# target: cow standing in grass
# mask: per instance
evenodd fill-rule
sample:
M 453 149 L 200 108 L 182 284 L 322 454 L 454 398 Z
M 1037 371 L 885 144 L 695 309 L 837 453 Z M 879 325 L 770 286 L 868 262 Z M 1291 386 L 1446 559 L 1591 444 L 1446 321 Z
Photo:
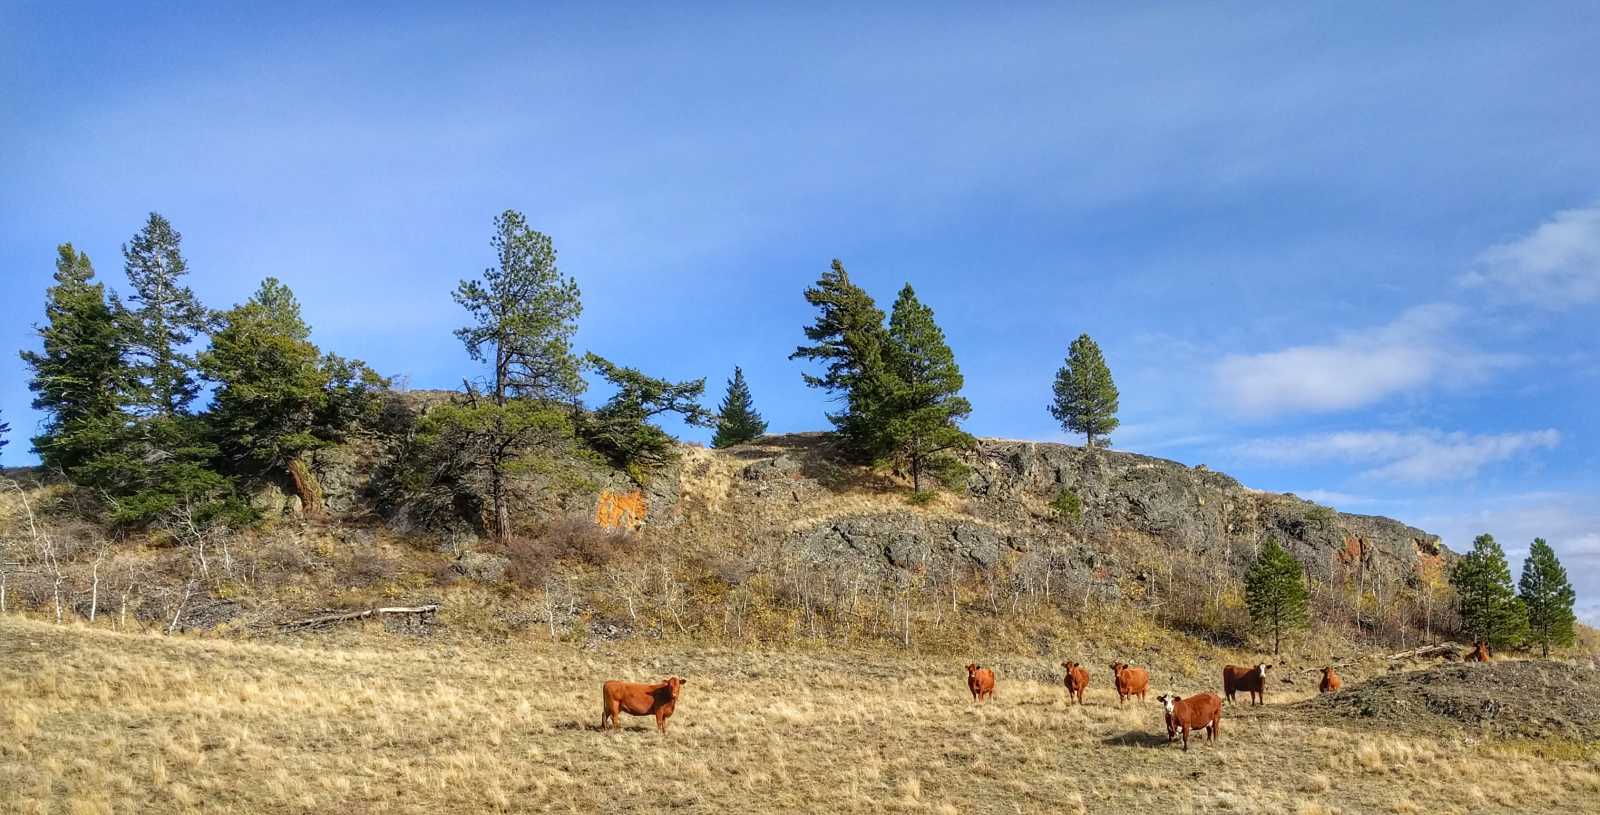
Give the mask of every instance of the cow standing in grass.
M 665 734 L 667 719 L 673 714 L 683 686 L 688 680 L 673 676 L 659 683 L 651 684 L 612 680 L 604 682 L 602 687 L 603 709 L 600 729 L 605 730 L 608 720 L 614 729 L 620 729 L 619 713 L 624 712 L 636 716 L 654 715 L 659 732 Z
M 1089 675 L 1087 670 L 1078 663 L 1064 660 L 1061 664 L 1065 671 L 1064 682 L 1069 698 L 1069 705 L 1075 697 L 1077 704 L 1083 704 L 1083 697 L 1086 687 L 1089 682 Z
M 1181 729 L 1183 739 L 1183 749 L 1187 752 L 1190 729 L 1206 728 L 1207 740 L 1215 740 L 1219 734 L 1222 700 L 1214 694 L 1200 693 L 1184 699 L 1174 695 L 1160 695 L 1158 700 L 1164 707 L 1169 744 Z
M 968 687 L 973 697 L 974 702 L 981 702 L 993 695 L 995 687 L 995 673 L 990 669 L 981 667 L 975 663 L 969 663 L 966 667 L 968 678 Z
M 1486 643 L 1482 641 L 1475 642 L 1473 650 L 1467 653 L 1464 657 L 1465 661 L 1476 662 L 1489 662 L 1491 654 Z
M 1249 693 L 1251 704 L 1264 704 L 1264 691 L 1267 673 L 1273 666 L 1269 664 L 1259 663 L 1253 667 L 1229 665 L 1223 668 L 1223 684 L 1224 694 L 1229 702 L 1234 703 L 1236 692 L 1245 691 Z
M 1110 665 L 1113 675 L 1114 685 L 1119 698 L 1119 707 L 1129 698 L 1137 696 L 1142 703 L 1145 699 L 1148 688 L 1149 674 L 1145 669 L 1131 667 L 1125 663 L 1116 662 Z
M 1321 669 L 1322 673 L 1322 678 L 1319 684 L 1319 692 L 1325 694 L 1339 690 L 1342 685 L 1341 679 L 1331 666 L 1326 666 Z

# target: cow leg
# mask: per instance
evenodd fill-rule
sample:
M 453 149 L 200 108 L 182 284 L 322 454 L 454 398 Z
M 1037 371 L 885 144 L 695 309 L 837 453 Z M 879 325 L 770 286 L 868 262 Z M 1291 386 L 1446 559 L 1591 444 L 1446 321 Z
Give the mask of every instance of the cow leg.
M 1190 726 L 1186 723 L 1182 726 L 1183 746 L 1183 750 L 1187 753 L 1189 742 Z
M 666 716 L 658 711 L 655 716 L 657 722 L 658 730 L 661 734 L 666 734 Z

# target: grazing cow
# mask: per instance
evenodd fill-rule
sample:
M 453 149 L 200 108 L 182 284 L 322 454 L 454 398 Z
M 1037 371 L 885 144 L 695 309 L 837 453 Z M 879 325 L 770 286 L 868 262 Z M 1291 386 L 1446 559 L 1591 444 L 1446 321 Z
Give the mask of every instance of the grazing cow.
M 1075 696 L 1077 704 L 1083 704 L 1083 695 L 1089 680 L 1088 671 L 1078 663 L 1064 660 L 1061 664 L 1065 670 L 1064 681 L 1069 697 L 1069 705 Z
M 966 666 L 968 687 L 975 702 L 980 702 L 993 695 L 995 686 L 995 673 L 990 669 L 981 667 L 975 663 L 970 663 Z
M 1488 662 L 1490 658 L 1490 652 L 1486 643 L 1482 641 L 1476 641 L 1473 650 L 1469 652 L 1463 657 L 1466 661 L 1477 662 Z
M 1163 705 L 1170 744 L 1178 731 L 1182 732 L 1184 752 L 1188 750 L 1189 734 L 1192 729 L 1205 728 L 1208 740 L 1213 740 L 1219 735 L 1222 700 L 1214 694 L 1200 693 L 1184 699 L 1174 695 L 1158 695 L 1158 701 Z
M 1119 706 L 1127 699 L 1137 695 L 1142 703 L 1145 699 L 1148 688 L 1149 676 L 1147 670 L 1140 668 L 1133 668 L 1124 663 L 1111 663 L 1111 668 L 1113 672 L 1114 685 L 1119 697 Z
M 1321 669 L 1322 677 L 1319 687 L 1319 691 L 1324 694 L 1331 693 L 1340 689 L 1342 685 L 1341 679 L 1330 665 Z
M 1260 663 L 1253 667 L 1229 665 L 1223 668 L 1223 687 L 1225 696 L 1230 703 L 1235 702 L 1235 693 L 1242 691 L 1249 691 L 1251 704 L 1264 704 L 1264 692 L 1266 675 L 1273 665 Z
M 619 711 L 636 716 L 654 715 L 659 732 L 665 734 L 667 719 L 673 714 L 682 686 L 688 681 L 674 676 L 658 683 L 650 684 L 613 680 L 604 682 L 602 687 L 603 705 L 601 729 L 605 729 L 609 720 L 614 729 L 620 729 Z

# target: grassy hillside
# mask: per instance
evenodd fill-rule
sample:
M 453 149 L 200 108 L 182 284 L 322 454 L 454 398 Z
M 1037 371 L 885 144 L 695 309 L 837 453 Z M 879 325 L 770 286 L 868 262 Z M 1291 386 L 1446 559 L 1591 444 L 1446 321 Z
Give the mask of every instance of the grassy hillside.
M 1266 708 L 1226 708 L 1220 742 L 1194 744 L 1188 754 L 1166 744 L 1155 693 L 1215 689 L 1216 679 L 1179 677 L 1158 665 L 1150 703 L 1117 708 L 1103 668 L 1094 672 L 1086 707 L 1070 707 L 1045 658 L 998 657 L 999 693 L 982 707 L 969 702 L 959 661 L 880 652 L 827 650 L 744 650 L 633 642 L 586 646 L 441 637 L 422 641 L 359 627 L 312 639 L 258 642 L 126 634 L 7 617 L 0 622 L 0 812 L 433 812 L 438 811 L 713 812 L 1104 812 L 1135 808 L 1177 812 L 1406 813 L 1587 811 L 1600 793 L 1600 760 L 1592 749 L 1566 742 L 1488 741 L 1473 731 L 1417 731 L 1294 704 L 1314 692 L 1310 682 L 1270 689 Z M 659 736 L 647 720 L 628 718 L 621 733 L 599 733 L 599 683 L 606 678 L 657 679 L 671 673 L 690 678 L 667 736 Z

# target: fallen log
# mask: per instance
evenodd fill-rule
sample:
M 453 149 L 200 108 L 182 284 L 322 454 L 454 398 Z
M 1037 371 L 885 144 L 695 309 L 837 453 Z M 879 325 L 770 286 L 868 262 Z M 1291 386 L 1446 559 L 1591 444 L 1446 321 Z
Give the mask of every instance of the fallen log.
M 383 607 L 326 615 L 282 623 L 277 627 L 281 631 L 287 631 L 317 628 L 344 622 L 377 616 L 403 614 L 414 614 L 421 618 L 431 614 L 436 614 L 439 608 L 437 603 L 411 607 Z
M 1460 645 L 1448 643 L 1426 646 L 1386 656 L 1385 660 L 1394 661 L 1408 659 L 1436 657 L 1450 655 L 1459 656 Z

